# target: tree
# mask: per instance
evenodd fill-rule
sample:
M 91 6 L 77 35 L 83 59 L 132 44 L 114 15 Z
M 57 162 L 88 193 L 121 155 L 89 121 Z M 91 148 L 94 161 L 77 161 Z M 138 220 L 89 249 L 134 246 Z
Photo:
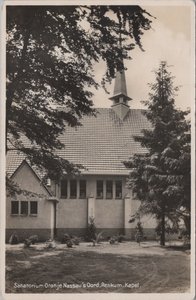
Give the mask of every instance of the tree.
M 92 94 L 90 87 L 100 88 L 94 76 L 94 65 L 102 59 L 106 65 L 106 70 L 102 80 L 102 87 L 114 77 L 116 70 L 123 67 L 122 59 L 130 59 L 130 52 L 137 44 L 142 50 L 141 37 L 145 31 L 151 28 L 150 14 L 138 6 L 7 6 L 7 69 L 6 130 L 7 136 L 6 149 L 7 153 L 14 150 L 24 153 L 31 164 L 45 170 L 51 178 L 59 179 L 64 173 L 77 172 L 80 166 L 76 166 L 58 156 L 56 150 L 60 149 L 65 146 L 60 142 L 59 137 L 64 130 L 66 126 L 79 126 L 82 115 L 96 115 L 91 98 Z
M 175 108 L 174 99 L 178 88 L 174 86 L 174 78 L 168 70 L 168 66 L 166 62 L 161 62 L 160 66 L 155 72 L 156 79 L 154 83 L 150 85 L 151 91 L 149 94 L 149 100 L 144 102 L 148 109 L 143 112 L 152 125 L 151 130 L 143 130 L 142 135 L 135 137 L 135 140 L 141 143 L 141 146 L 146 148 L 146 153 L 141 155 L 136 153 L 125 165 L 132 169 L 129 178 L 129 187 L 132 188 L 133 192 L 141 202 L 140 212 L 153 214 L 158 221 L 157 229 L 160 235 L 160 241 L 161 245 L 165 245 L 165 231 L 169 224 L 177 227 L 181 217 L 184 219 L 186 227 L 190 235 L 190 124 L 186 117 L 190 111 L 181 111 Z

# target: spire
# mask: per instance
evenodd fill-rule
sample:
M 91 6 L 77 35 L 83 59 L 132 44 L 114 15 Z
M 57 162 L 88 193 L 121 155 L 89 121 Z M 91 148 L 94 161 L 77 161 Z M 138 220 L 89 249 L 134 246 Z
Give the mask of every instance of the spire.
M 114 87 L 114 91 L 113 96 L 109 98 L 109 99 L 113 101 L 112 107 L 117 114 L 121 119 L 124 119 L 125 116 L 129 110 L 129 108 L 128 101 L 132 99 L 127 95 L 126 81 L 124 68 L 123 70 L 117 71 L 115 79 Z

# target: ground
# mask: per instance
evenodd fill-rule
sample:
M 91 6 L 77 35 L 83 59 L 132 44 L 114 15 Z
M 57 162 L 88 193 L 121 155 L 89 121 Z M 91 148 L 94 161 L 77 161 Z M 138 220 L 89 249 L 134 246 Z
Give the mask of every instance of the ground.
M 106 293 L 110 292 L 123 293 L 180 293 L 189 292 L 190 280 L 190 253 L 177 246 L 160 247 L 156 242 L 143 242 L 140 246 L 134 242 L 126 242 L 113 245 L 105 242 L 93 247 L 91 244 L 83 243 L 73 248 L 67 248 L 66 245 L 58 244 L 55 249 L 46 249 L 44 244 L 33 245 L 31 248 L 24 248 L 22 244 L 16 245 L 7 245 L 6 256 L 6 293 L 84 293 L 93 292 Z

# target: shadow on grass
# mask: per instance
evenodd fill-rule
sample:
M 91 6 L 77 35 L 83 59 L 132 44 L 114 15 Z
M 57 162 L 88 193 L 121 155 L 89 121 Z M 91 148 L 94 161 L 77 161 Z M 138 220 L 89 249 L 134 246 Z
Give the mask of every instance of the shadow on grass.
M 166 249 L 170 251 L 176 250 L 174 251 L 180 251 L 184 252 L 188 250 L 190 250 L 190 245 L 169 245 L 164 247 L 166 248 Z

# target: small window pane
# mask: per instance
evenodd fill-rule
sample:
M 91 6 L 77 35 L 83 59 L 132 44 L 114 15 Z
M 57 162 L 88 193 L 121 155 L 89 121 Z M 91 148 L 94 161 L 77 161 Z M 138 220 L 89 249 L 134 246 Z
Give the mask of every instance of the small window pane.
M 86 180 L 80 180 L 80 198 L 86 198 Z
M 21 201 L 21 215 L 28 215 L 28 202 L 26 201 Z
M 19 201 L 11 201 L 11 214 L 19 214 Z
M 122 181 L 116 181 L 116 197 L 117 199 L 121 199 L 122 197 Z
M 67 198 L 67 180 L 61 180 L 61 198 Z
M 113 182 L 111 181 L 106 181 L 106 198 L 108 199 L 112 199 L 113 197 Z
M 103 198 L 103 181 L 102 180 L 98 180 L 97 183 L 97 198 Z
M 37 214 L 37 208 L 38 206 L 37 203 L 38 205 L 37 201 L 30 201 L 30 214 Z
M 70 180 L 70 198 L 76 198 L 77 196 L 77 181 L 75 180 Z

